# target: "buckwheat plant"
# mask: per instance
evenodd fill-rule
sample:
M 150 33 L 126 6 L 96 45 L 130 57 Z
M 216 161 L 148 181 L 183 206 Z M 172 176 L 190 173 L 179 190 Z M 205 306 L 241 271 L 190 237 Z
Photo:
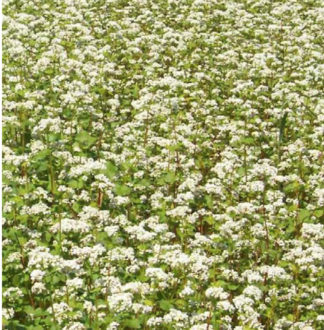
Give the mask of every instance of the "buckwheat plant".
M 324 79 L 324 2 L 320 0 L 3 0 L 3 13 L 3 323 L 5 329 L 55 329 L 72 330 L 95 329 L 182 329 L 201 330 L 298 329 L 302 330 L 323 329 L 324 313 L 323 269 L 324 149 Z

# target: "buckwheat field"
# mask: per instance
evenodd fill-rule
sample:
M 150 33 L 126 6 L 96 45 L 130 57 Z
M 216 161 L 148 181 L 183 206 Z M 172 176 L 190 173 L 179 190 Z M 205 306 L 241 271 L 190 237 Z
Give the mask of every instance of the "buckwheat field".
M 3 243 L 3 325 L 5 329 L 56 330 L 111 329 L 183 329 L 200 330 L 299 329 L 304 330 L 323 329 L 324 319 L 323 263 L 324 155 L 323 141 L 324 131 L 324 4 L 321 0 L 3 0 Z

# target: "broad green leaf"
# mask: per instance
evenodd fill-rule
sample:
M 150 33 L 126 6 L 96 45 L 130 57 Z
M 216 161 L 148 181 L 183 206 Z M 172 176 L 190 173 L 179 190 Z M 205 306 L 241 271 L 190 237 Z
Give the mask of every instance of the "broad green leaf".
M 126 196 L 130 194 L 131 190 L 132 189 L 125 185 L 116 184 L 118 185 L 116 185 L 114 190 L 117 195 L 122 196 Z
M 127 320 L 123 322 L 123 325 L 127 328 L 136 329 L 140 329 L 141 327 L 141 323 L 138 319 L 132 318 L 134 319 Z
M 80 131 L 82 132 L 78 133 L 75 139 L 80 145 L 80 146 L 84 148 L 88 148 L 96 142 L 96 138 L 95 138 L 90 135 L 85 131 Z
M 159 303 L 160 308 L 165 311 L 169 311 L 172 307 L 173 309 L 173 306 L 171 302 L 172 301 L 166 300 L 161 300 Z
M 109 177 L 107 178 L 112 179 L 115 175 L 117 172 L 117 168 L 112 162 L 108 161 L 106 167 L 106 169 L 105 174 Z
M 310 212 L 310 211 L 306 209 L 302 209 L 299 211 L 298 218 L 298 219 L 302 221 L 309 217 L 311 213 Z

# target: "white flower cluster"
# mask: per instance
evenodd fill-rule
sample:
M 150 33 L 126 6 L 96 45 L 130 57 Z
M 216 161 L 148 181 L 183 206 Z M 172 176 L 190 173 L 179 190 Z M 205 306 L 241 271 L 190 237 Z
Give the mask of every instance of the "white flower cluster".
M 88 329 L 185 329 L 197 330 L 290 329 L 322 329 L 324 297 L 321 282 L 323 277 L 324 155 L 323 45 L 324 13 L 322 0 L 4 0 L 3 5 L 3 316 L 4 328 L 83 330 Z

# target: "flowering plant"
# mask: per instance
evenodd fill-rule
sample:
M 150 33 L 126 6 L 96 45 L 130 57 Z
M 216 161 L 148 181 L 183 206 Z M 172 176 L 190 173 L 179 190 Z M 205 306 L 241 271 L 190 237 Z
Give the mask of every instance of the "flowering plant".
M 320 329 L 323 321 L 323 229 L 324 181 L 323 152 L 324 102 L 322 97 L 324 69 L 323 44 L 324 14 L 320 0 L 41 0 L 3 0 L 3 324 L 7 329 L 206 329 Z

